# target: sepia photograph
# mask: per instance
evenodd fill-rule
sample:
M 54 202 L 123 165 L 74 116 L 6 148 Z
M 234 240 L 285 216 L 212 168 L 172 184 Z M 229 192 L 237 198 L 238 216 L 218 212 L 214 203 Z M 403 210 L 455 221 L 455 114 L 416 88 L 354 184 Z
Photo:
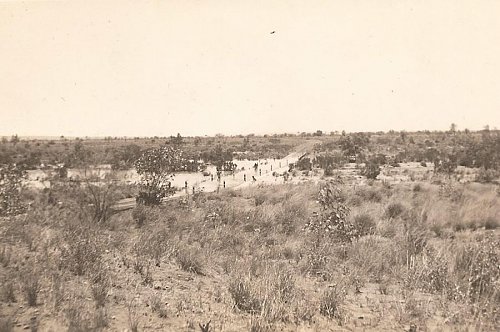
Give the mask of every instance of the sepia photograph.
M 500 331 L 500 0 L 255 0 L 88 0 L 32 1 L 0 0 L 0 332 L 28 331 L 111 332 L 165 331 L 182 332 L 464 331 Z

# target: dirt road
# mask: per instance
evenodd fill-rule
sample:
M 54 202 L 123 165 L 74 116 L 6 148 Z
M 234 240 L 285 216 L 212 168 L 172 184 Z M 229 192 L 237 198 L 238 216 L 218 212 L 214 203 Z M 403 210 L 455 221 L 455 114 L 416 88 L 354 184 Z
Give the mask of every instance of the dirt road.
M 174 186 L 184 188 L 167 198 L 166 200 L 172 199 L 193 193 L 193 187 L 196 192 L 214 192 L 218 190 L 231 189 L 239 189 L 259 184 L 282 184 L 285 179 L 281 176 L 274 176 L 273 173 L 282 174 L 288 170 L 290 164 L 294 163 L 304 154 L 311 151 L 316 144 L 321 142 L 317 140 L 310 140 L 296 147 L 295 151 L 281 159 L 264 159 L 256 161 L 246 160 L 240 161 L 236 161 L 237 167 L 236 171 L 232 174 L 223 175 L 219 182 L 216 177 L 204 176 L 199 172 L 195 173 L 182 173 L 176 174 L 173 183 Z M 135 198 L 128 198 L 119 201 L 113 206 L 113 210 L 120 211 L 134 208 L 136 204 Z M 255 162 L 258 164 L 258 169 L 254 169 Z M 184 187 L 187 181 L 187 188 Z

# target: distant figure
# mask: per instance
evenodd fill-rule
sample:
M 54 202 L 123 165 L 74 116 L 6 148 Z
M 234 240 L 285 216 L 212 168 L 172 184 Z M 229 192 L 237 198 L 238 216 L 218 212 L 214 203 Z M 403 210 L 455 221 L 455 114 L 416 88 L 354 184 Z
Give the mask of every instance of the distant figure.
M 262 170 L 260 168 L 259 170 L 259 174 L 261 177 L 262 173 Z
M 257 181 L 255 177 L 253 175 L 252 178 L 253 182 Z
M 195 192 L 195 188 L 193 185 L 192 189 L 192 193 L 194 196 Z
M 211 181 L 213 181 L 214 177 L 213 178 L 213 174 L 211 174 Z
M 48 200 L 48 204 L 54 205 L 55 203 L 56 202 L 54 197 L 52 191 L 49 191 Z
M 185 182 L 185 188 L 189 187 L 188 186 L 188 182 L 186 180 Z
M 224 180 L 223 182 L 223 188 L 227 187 L 226 186 L 226 184 Z
M 246 183 L 246 174 L 244 174 L 244 180 Z

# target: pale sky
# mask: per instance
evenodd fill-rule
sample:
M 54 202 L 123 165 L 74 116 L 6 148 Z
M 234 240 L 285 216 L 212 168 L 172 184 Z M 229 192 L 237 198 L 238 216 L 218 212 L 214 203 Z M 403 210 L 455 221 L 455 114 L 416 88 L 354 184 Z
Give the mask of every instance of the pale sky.
M 256 1 L 211 1 L 168 1 L 132 2 L 118 1 L 0 2 L 0 135 L 133 136 L 167 136 L 179 132 L 184 135 L 270 133 L 344 130 L 348 131 L 409 130 L 447 130 L 453 121 L 459 128 L 480 129 L 485 125 L 500 127 L 500 1 L 418 0 Z

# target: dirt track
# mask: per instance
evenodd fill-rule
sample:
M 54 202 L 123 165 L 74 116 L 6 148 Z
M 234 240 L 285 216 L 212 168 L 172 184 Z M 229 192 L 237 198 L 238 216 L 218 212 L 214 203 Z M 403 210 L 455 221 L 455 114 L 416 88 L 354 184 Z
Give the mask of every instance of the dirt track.
M 213 181 L 210 176 L 205 177 L 200 173 L 179 173 L 174 177 L 173 185 L 177 187 L 183 187 L 186 180 L 188 183 L 187 189 L 182 189 L 164 200 L 168 200 L 187 195 L 192 193 L 194 187 L 195 191 L 214 192 L 218 190 L 229 189 L 239 189 L 258 184 L 280 184 L 284 182 L 283 176 L 273 176 L 273 173 L 282 174 L 289 170 L 289 164 L 294 163 L 298 160 L 300 156 L 312 150 L 313 146 L 320 142 L 316 140 L 311 140 L 297 147 L 294 152 L 281 159 L 264 159 L 258 161 L 259 165 L 257 172 L 253 167 L 255 161 L 236 161 L 237 169 L 233 175 L 230 174 L 222 176 L 219 183 L 214 175 Z M 113 210 L 120 211 L 134 208 L 136 204 L 135 198 L 127 198 L 119 201 L 113 206 Z

